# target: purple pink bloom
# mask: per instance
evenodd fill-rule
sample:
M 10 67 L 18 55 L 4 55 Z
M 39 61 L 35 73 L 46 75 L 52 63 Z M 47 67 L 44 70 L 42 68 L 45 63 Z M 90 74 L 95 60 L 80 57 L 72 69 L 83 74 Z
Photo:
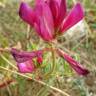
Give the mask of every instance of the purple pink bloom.
M 60 35 L 67 31 L 68 29 L 72 27 L 76 24 L 83 19 L 84 15 L 83 9 L 80 3 L 75 4 L 73 8 L 72 8 L 70 12 L 67 12 L 66 0 L 35 0 L 35 7 L 33 8 L 30 7 L 27 3 L 23 2 L 20 4 L 19 15 L 23 20 L 29 24 L 32 28 L 33 26 L 39 36 L 44 40 L 49 42 L 55 39 L 56 39 L 57 35 Z M 36 68 L 33 58 L 37 58 L 37 62 L 40 64 L 41 64 L 43 59 L 42 57 L 43 51 L 41 50 L 33 51 L 31 52 L 19 51 L 15 49 L 13 49 L 12 48 L 11 53 L 16 61 L 17 62 L 17 66 L 20 72 L 24 73 L 28 73 L 33 72 Z M 56 49 L 58 54 L 65 59 L 76 72 L 80 75 L 86 75 L 90 72 L 88 70 L 82 67 L 80 63 L 75 60 L 67 54 L 61 50 L 60 49 Z
M 83 9 L 80 3 L 78 3 L 72 8 L 70 12 L 67 12 L 66 1 L 67 0 L 36 0 L 35 7 L 33 8 L 30 7 L 27 3 L 23 2 L 21 3 L 19 11 L 19 15 L 22 19 L 33 27 L 34 27 L 34 28 L 39 36 L 44 40 L 47 41 L 51 41 L 56 38 L 56 36 L 63 33 L 76 24 L 81 20 L 83 19 L 84 15 Z
M 90 72 L 88 70 L 83 67 L 80 63 L 75 60 L 70 56 L 66 53 L 59 49 L 57 51 L 60 56 L 64 58 L 75 71 L 80 75 L 84 75 L 84 76 L 88 74 Z
M 38 58 L 42 57 L 42 52 L 41 50 L 35 51 L 30 52 L 20 51 L 16 49 L 13 49 L 12 47 L 11 52 L 12 56 L 13 56 L 17 63 L 17 66 L 20 72 L 23 73 L 30 73 L 34 71 L 36 67 L 34 63 L 33 58 Z M 38 61 L 38 63 L 42 63 L 41 62 L 43 58 L 39 59 L 41 60 L 41 61 Z

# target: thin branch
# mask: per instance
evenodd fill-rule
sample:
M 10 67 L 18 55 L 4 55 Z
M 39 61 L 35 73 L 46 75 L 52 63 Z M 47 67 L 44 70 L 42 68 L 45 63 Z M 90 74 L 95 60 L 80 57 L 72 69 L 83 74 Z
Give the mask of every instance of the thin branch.
M 4 80 L 7 90 L 9 94 L 9 96 L 13 96 L 12 95 L 11 91 L 6 81 Z
M 0 52 L 10 52 L 11 48 L 0 48 Z
M 10 79 L 12 80 L 6 80 L 6 82 L 8 84 L 5 84 L 5 82 L 4 82 L 0 84 L 0 88 L 6 87 L 6 85 L 8 86 L 9 85 L 14 82 L 16 81 L 14 80 Z
M 9 61 L 4 55 L 0 54 L 0 57 L 5 61 L 11 66 L 17 70 L 18 70 L 16 66 Z
M 2 69 L 8 71 L 21 76 L 32 80 L 40 84 L 48 87 L 55 91 L 59 92 L 60 93 L 65 96 L 71 96 L 69 94 L 55 87 L 49 85 L 42 81 L 34 79 L 31 77 L 24 74 L 19 73 L 15 71 L 13 71 L 7 68 L 5 68 L 1 66 L 0 67 Z

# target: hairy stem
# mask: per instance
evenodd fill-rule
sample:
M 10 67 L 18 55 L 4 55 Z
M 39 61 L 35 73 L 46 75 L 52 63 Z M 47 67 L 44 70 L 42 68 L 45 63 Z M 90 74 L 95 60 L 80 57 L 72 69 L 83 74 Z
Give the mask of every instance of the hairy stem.
M 52 63 L 53 67 L 52 65 L 52 71 L 54 72 L 56 67 L 55 56 L 55 51 L 52 45 L 52 52 L 51 50 L 52 54 Z
M 52 67 L 50 71 L 49 73 L 48 71 L 47 75 L 46 73 L 44 77 L 47 79 L 51 74 L 52 76 L 52 73 L 54 73 L 56 67 L 55 56 L 55 51 L 53 46 L 52 43 L 50 44 L 51 48 L 52 60 Z

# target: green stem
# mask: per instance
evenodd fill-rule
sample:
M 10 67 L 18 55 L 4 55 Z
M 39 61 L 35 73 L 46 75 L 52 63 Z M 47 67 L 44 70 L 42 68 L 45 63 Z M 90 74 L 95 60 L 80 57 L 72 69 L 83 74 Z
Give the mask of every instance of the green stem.
M 51 53 L 52 51 L 52 66 L 53 64 L 52 68 L 53 73 L 54 72 L 56 67 L 55 56 L 55 51 L 53 47 L 54 46 L 51 47 L 52 49 Z
M 52 67 L 50 71 L 46 74 L 43 76 L 47 79 L 51 74 L 52 76 L 52 73 L 54 73 L 56 67 L 55 56 L 55 51 L 51 42 L 50 46 L 51 44 L 51 48 L 52 60 Z

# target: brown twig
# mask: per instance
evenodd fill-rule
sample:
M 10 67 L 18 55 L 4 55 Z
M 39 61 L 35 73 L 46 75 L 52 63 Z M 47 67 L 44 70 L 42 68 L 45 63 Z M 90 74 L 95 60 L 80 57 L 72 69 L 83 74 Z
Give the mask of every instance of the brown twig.
M 0 48 L 0 52 L 10 52 L 11 48 Z
M 11 49 L 13 48 L 7 48 L 3 49 L 5 48 L 0 48 L 0 52 L 11 52 Z M 48 51 L 57 50 L 54 48 L 55 49 L 50 48 L 43 48 L 45 49 L 40 50 L 44 52 Z M 21 51 L 23 51 L 22 49 Z M 33 51 L 33 50 L 32 49 L 32 51 Z
M 6 87 L 7 86 L 16 81 L 14 80 L 10 79 L 12 80 L 6 80 L 2 83 L 0 84 L 0 88 Z
M 14 73 L 23 77 L 28 78 L 40 84 L 48 87 L 55 91 L 59 92 L 60 93 L 65 96 L 71 96 L 69 94 L 57 88 L 47 84 L 45 82 L 35 79 L 34 79 L 30 76 L 16 72 L 17 71 L 13 71 L 11 70 L 0 66 L 1 69 Z

